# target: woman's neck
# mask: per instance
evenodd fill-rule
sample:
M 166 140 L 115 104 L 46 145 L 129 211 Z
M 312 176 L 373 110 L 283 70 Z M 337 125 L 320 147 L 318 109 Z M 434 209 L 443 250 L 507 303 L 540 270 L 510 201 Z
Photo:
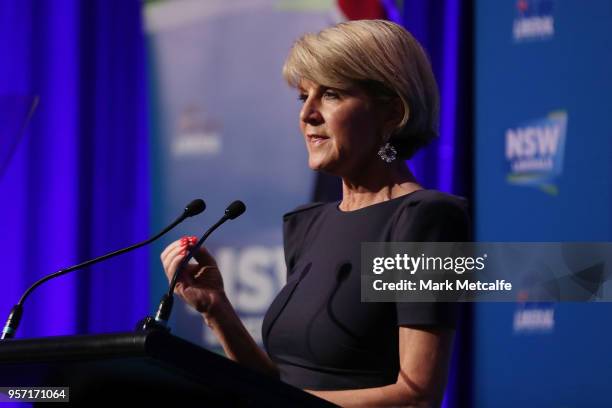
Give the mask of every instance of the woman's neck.
M 343 191 L 342 200 L 339 207 L 342 211 L 352 211 L 408 194 L 422 189 L 404 162 L 400 161 L 391 165 L 385 163 L 381 161 L 375 163 L 367 169 L 362 169 L 358 175 L 354 175 L 350 177 L 342 177 Z

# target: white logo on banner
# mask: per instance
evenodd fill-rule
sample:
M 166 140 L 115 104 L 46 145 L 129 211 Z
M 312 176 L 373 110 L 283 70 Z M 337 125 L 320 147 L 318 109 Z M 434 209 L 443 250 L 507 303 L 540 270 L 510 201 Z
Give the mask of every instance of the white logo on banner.
M 208 156 L 221 154 L 222 145 L 221 136 L 218 131 L 219 125 L 210 120 L 206 119 L 198 107 L 193 105 L 182 111 L 178 121 L 179 134 L 172 139 L 172 152 L 175 157 L 186 156 Z
M 545 333 L 553 332 L 555 323 L 554 314 L 554 310 L 552 306 L 546 307 L 528 307 L 524 306 L 521 306 L 515 311 L 514 316 L 513 329 L 514 333 L 532 333 L 536 332 Z
M 507 129 L 505 135 L 505 157 L 508 167 L 507 181 L 511 184 L 536 186 L 553 195 L 559 193 L 554 180 L 562 174 L 567 122 L 567 114 L 564 110 L 550 113 L 547 117 L 527 121 L 514 128 Z
M 520 0 L 516 2 L 517 14 L 513 23 L 513 37 L 515 41 L 520 41 L 532 39 L 549 39 L 553 37 L 555 32 L 553 10 L 553 0 Z

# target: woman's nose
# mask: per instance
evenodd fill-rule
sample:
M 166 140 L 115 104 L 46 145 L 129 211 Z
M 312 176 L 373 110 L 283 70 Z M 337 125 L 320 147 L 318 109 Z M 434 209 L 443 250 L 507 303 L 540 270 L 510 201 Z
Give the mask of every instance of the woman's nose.
M 305 123 L 310 124 L 318 124 L 322 122 L 323 118 L 319 110 L 314 101 L 306 101 L 303 106 L 300 113 L 300 120 Z

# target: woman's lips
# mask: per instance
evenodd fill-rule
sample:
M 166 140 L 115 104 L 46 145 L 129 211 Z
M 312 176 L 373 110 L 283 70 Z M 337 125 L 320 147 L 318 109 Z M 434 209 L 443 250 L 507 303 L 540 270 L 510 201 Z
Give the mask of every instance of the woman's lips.
M 309 142 L 313 145 L 317 146 L 321 144 L 326 142 L 329 138 L 328 136 L 312 134 L 308 134 L 310 135 L 307 135 Z

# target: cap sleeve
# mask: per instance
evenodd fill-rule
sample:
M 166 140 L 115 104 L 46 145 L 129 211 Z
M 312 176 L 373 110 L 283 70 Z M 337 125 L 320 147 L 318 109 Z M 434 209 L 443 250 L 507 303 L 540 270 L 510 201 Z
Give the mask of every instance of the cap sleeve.
M 402 208 L 394 225 L 393 240 L 399 242 L 466 242 L 471 239 L 470 222 L 466 199 L 438 192 L 426 195 L 423 199 Z M 436 302 L 429 303 L 425 302 L 396 302 L 397 326 L 444 327 L 452 328 L 456 327 L 461 305 L 456 303 Z
M 314 203 L 301 206 L 290 212 L 283 215 L 283 241 L 285 260 L 287 272 L 287 282 L 292 273 L 304 244 L 306 235 L 314 219 L 320 211 L 315 211 L 316 208 L 320 209 L 323 203 Z
M 431 194 L 427 194 L 423 199 L 416 202 L 411 202 L 401 208 L 395 221 L 393 237 L 393 241 L 402 242 L 467 242 L 471 240 L 470 222 L 467 201 L 463 198 L 437 192 Z

